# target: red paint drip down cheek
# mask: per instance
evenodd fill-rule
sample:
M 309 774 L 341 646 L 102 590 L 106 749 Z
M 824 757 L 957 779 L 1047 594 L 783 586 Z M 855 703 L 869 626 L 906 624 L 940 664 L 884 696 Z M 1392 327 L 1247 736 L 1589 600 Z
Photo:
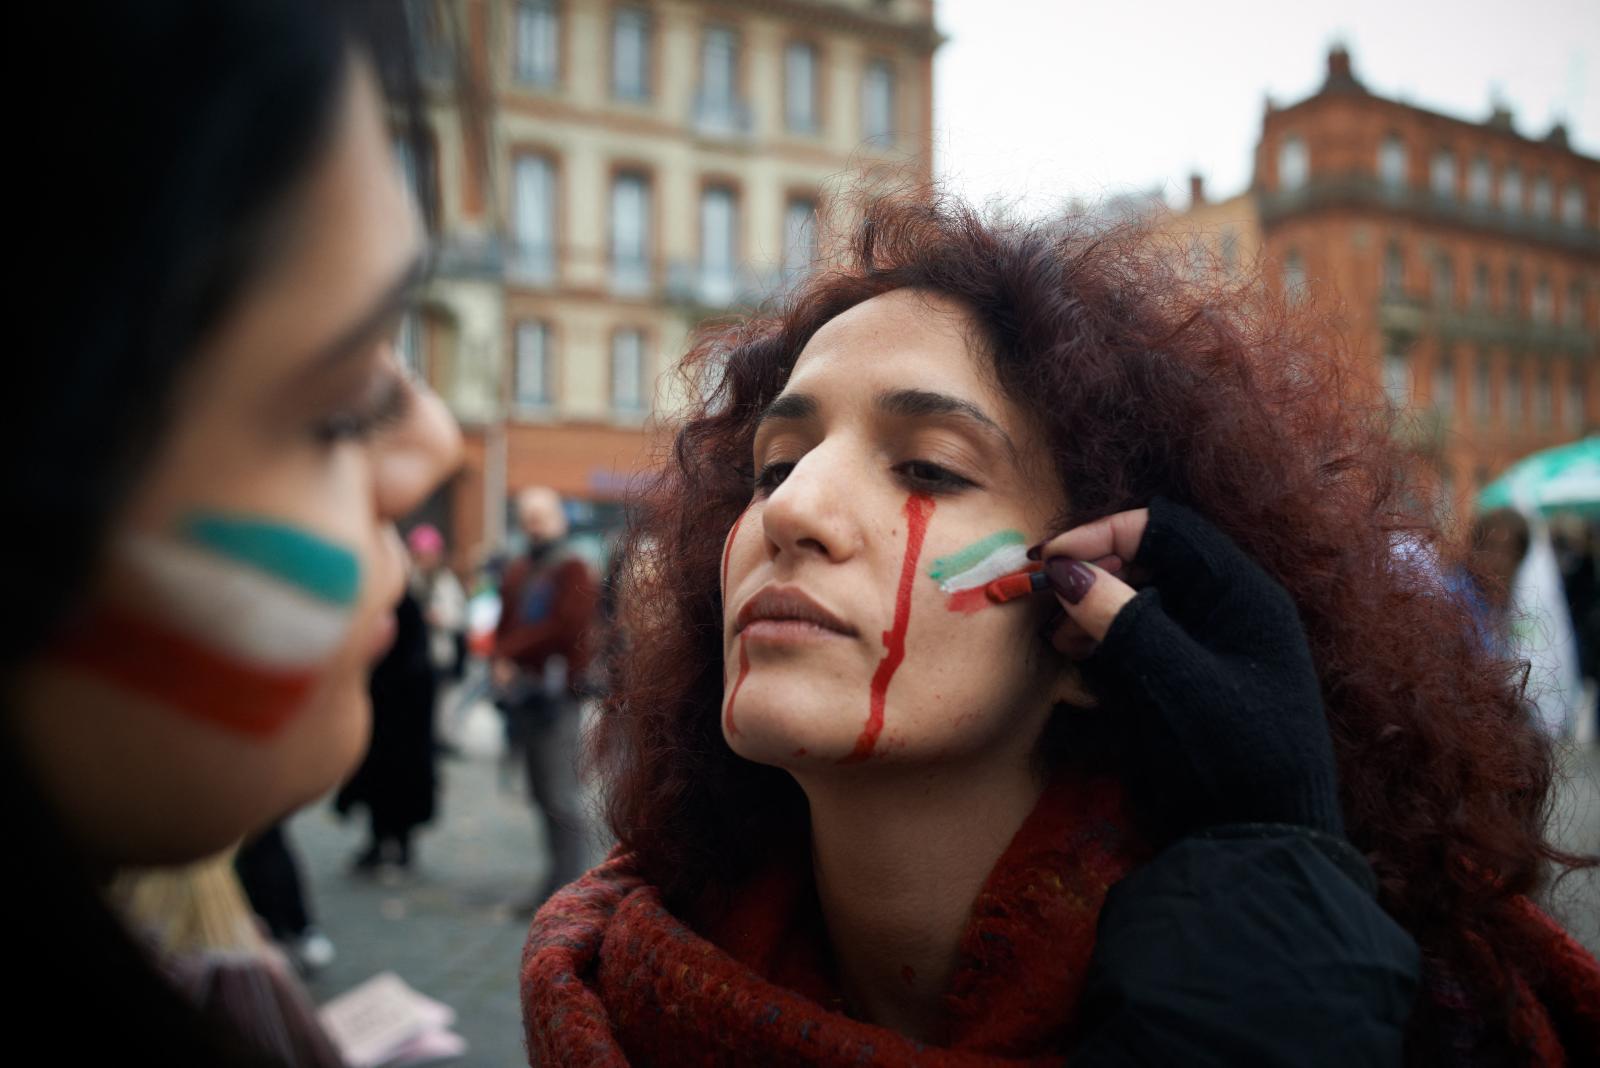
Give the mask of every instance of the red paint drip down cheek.
M 749 670 L 749 662 L 742 637 L 739 646 L 740 667 L 738 675 L 728 696 L 724 712 L 724 726 L 726 734 L 731 735 L 738 733 L 733 717 L 733 706 L 735 697 Z M 724 600 L 724 614 L 727 612 L 728 575 L 732 548 L 741 523 L 747 512 L 741 512 L 733 521 L 725 541 L 721 571 L 721 593 Z M 724 669 L 724 685 L 726 690 L 728 686 L 727 666 L 725 662 Z
M 739 690 L 748 675 L 750 664 L 744 640 L 741 636 L 739 644 L 739 667 L 738 674 L 729 693 L 724 714 L 724 729 L 726 734 L 731 736 L 739 733 L 733 716 L 734 706 Z
M 908 526 L 906 546 L 896 595 L 892 629 L 883 632 L 884 652 L 870 683 L 868 717 L 853 749 L 840 763 L 862 762 L 872 755 L 883 727 L 887 690 L 905 655 L 905 640 L 910 620 L 912 595 L 917 572 L 917 566 L 926 532 L 935 504 L 933 498 L 915 493 L 908 498 L 904 508 Z

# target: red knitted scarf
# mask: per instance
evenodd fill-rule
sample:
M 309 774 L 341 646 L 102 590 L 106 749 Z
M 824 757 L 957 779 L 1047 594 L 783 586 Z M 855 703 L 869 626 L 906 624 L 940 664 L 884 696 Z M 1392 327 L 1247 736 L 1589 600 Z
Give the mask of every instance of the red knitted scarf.
M 1076 1009 L 1105 892 L 1149 852 L 1128 830 L 1121 788 L 1109 779 L 1052 783 L 1000 859 L 980 892 L 961 943 L 959 965 L 945 999 L 948 1045 L 930 1048 L 887 1029 L 849 1018 L 830 978 L 825 937 L 807 856 L 769 867 L 732 895 L 732 907 L 713 921 L 694 925 L 675 917 L 621 851 L 550 899 L 532 923 L 523 957 L 521 993 L 529 1063 L 550 1066 L 870 1065 L 885 1068 L 1063 1064 L 1075 1040 Z M 1510 975 L 1515 994 L 1512 1039 L 1534 1065 L 1579 1064 L 1600 1048 L 1600 971 L 1594 959 L 1528 901 L 1518 898 L 1513 907 L 1525 938 L 1539 946 L 1547 968 L 1536 980 Z M 1472 1013 L 1432 990 L 1441 1007 L 1467 1024 Z
M 731 910 L 700 932 L 666 911 L 657 892 L 634 872 L 630 856 L 620 853 L 552 898 L 536 917 L 529 934 L 522 968 L 522 997 L 530 1063 L 541 1065 L 775 1065 L 978 1066 L 1060 1064 L 1073 1040 L 1075 1009 L 1091 953 L 1099 910 L 1107 889 L 1147 854 L 1128 831 L 1119 785 L 1105 779 L 1051 784 L 980 890 L 960 948 L 960 962 L 945 999 L 949 1035 L 945 1048 L 928 1047 L 884 1028 L 848 1018 L 828 977 L 825 946 L 808 863 L 773 865 L 733 896 Z

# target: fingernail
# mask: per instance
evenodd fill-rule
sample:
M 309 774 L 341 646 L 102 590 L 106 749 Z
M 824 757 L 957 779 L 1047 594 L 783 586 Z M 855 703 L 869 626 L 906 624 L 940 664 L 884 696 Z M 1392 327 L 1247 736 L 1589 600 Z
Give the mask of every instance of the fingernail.
M 1045 562 L 1045 569 L 1054 591 L 1068 603 L 1076 605 L 1081 601 L 1095 581 L 1094 571 L 1080 562 L 1064 557 L 1055 557 Z
M 1033 561 L 1037 561 L 1041 559 L 1043 546 L 1052 539 L 1047 537 L 1034 544 L 1026 550 L 1026 558 Z

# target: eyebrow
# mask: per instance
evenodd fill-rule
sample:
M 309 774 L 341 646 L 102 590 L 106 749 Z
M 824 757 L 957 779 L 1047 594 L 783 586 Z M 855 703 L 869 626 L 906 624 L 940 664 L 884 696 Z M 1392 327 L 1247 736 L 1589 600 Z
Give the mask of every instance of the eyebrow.
M 874 406 L 884 414 L 904 418 L 954 418 L 971 422 L 1001 443 L 1013 458 L 1019 455 L 1014 443 L 1002 428 L 978 406 L 964 399 L 938 392 L 914 389 L 883 391 L 874 397 Z M 815 398 L 807 394 L 794 393 L 780 396 L 767 406 L 758 422 L 758 427 L 770 420 L 799 421 L 815 418 L 820 407 Z
M 339 333 L 333 341 L 319 350 L 310 363 L 309 372 L 315 374 L 330 370 L 352 355 L 362 352 L 371 341 L 389 327 L 394 319 L 407 308 L 416 289 L 427 273 L 428 253 L 426 249 L 418 252 L 361 316 Z

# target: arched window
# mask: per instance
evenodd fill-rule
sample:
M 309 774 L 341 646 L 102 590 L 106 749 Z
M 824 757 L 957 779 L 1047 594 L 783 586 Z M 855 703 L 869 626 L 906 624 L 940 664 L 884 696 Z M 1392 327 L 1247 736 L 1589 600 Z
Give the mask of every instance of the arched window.
M 1291 135 L 1284 138 L 1279 147 L 1278 166 L 1278 179 L 1280 191 L 1292 191 L 1301 188 L 1306 184 L 1309 176 L 1309 161 L 1307 147 L 1303 139 L 1296 135 Z
M 1430 183 L 1433 194 L 1441 199 L 1453 201 L 1456 197 L 1456 187 L 1457 179 L 1455 154 L 1446 148 L 1436 152 L 1432 160 L 1430 172 Z
M 1523 205 L 1523 196 L 1522 179 L 1520 171 L 1515 165 L 1506 167 L 1502 174 L 1500 190 L 1500 206 L 1502 211 L 1512 215 L 1520 215 Z
M 1407 175 L 1406 149 L 1404 143 L 1398 135 L 1392 134 L 1385 138 L 1380 147 L 1378 161 L 1379 178 L 1383 186 L 1389 190 L 1399 190 L 1405 188 Z

